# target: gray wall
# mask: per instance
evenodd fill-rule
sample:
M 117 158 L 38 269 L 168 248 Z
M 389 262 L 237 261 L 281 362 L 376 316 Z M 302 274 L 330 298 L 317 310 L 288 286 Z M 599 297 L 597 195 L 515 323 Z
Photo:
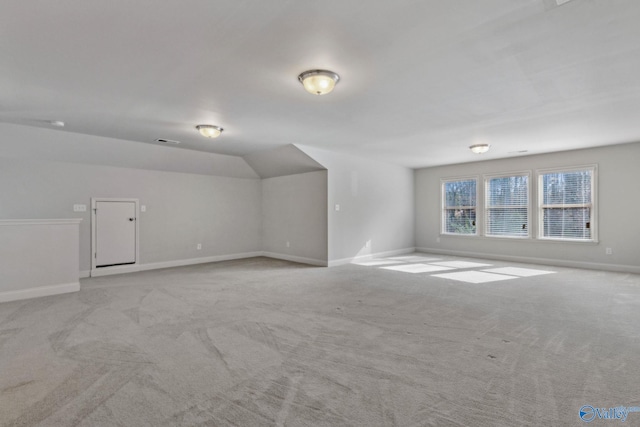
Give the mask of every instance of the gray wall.
M 359 256 L 388 253 L 410 250 L 414 247 L 414 173 L 411 169 L 357 157 L 335 153 L 306 146 L 297 145 L 299 148 L 328 169 L 328 225 L 329 245 L 328 256 L 330 265 L 345 262 Z M 335 210 L 335 204 L 340 204 L 340 211 Z
M 640 222 L 638 218 L 640 207 L 640 169 L 637 164 L 640 157 L 640 143 L 554 153 L 422 169 L 415 172 L 416 228 L 416 246 L 422 250 L 464 255 L 473 255 L 506 259 L 516 259 L 581 267 L 606 268 L 615 270 L 640 272 Z M 513 171 L 532 170 L 532 180 L 536 169 L 577 166 L 588 164 L 598 164 L 598 243 L 574 243 L 552 242 L 536 240 L 515 240 L 481 237 L 440 235 L 440 179 L 461 176 L 478 175 Z M 607 247 L 614 249 L 612 255 L 604 254 Z M 535 194 L 531 194 L 535 204 Z
M 259 179 L 248 179 L 90 165 L 40 161 L 16 158 L 12 159 L 0 157 L 0 219 L 83 218 L 80 228 L 80 271 L 90 270 L 90 197 L 137 198 L 148 210 L 139 216 L 140 238 L 140 262 L 144 264 L 261 251 L 261 183 Z M 73 212 L 73 204 L 85 204 L 88 208 L 87 212 Z M 196 243 L 203 244 L 202 250 L 196 251 Z
M 267 255 L 323 265 L 327 264 L 327 170 L 270 178 L 262 180 L 262 247 Z M 285 244 L 289 241 L 289 247 Z

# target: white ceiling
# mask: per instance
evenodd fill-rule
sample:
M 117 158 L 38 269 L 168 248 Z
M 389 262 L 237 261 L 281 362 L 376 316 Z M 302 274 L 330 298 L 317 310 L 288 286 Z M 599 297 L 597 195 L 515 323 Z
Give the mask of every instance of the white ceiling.
M 519 155 L 524 150 L 531 154 L 611 144 L 640 141 L 640 0 L 573 0 L 558 7 L 556 0 L 379 0 L 375 1 L 239 0 L 110 0 L 9 0 L 0 5 L 0 121 L 46 128 L 48 119 L 65 121 L 63 131 L 129 140 L 132 148 L 162 138 L 182 141 L 181 148 L 241 156 L 290 144 L 299 144 L 364 156 L 412 167 L 421 167 Z M 306 93 L 296 78 L 301 71 L 322 67 L 340 73 L 341 80 L 332 94 L 318 97 Z M 204 122 L 226 128 L 221 138 L 211 141 L 200 136 L 193 127 Z M 469 152 L 468 145 L 489 142 L 493 149 L 481 157 Z

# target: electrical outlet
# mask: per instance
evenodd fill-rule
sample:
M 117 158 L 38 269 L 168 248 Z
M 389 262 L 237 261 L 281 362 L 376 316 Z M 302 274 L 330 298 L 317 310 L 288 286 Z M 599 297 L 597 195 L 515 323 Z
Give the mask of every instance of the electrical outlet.
M 286 241 L 286 247 L 289 248 L 290 246 L 290 242 L 288 241 Z
M 74 204 L 73 207 L 73 211 L 76 212 L 86 212 L 87 208 L 87 206 L 83 204 Z
M 612 252 L 612 248 L 606 248 L 605 251 L 606 255 L 612 255 L 613 251 Z
M 142 212 L 146 212 L 146 205 L 141 205 L 140 207 L 140 211 Z
M 339 204 L 335 204 L 335 211 L 340 211 L 340 206 Z
M 196 248 L 197 250 L 201 250 L 202 248 L 202 244 L 200 243 L 198 243 Z
M 365 246 L 366 248 L 370 248 L 371 246 L 371 241 L 369 240 L 370 241 L 366 241 Z

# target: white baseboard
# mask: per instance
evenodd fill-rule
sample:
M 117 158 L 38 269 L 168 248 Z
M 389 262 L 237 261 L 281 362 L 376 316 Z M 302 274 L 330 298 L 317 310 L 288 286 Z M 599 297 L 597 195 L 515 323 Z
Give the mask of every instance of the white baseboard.
M 140 271 L 140 264 L 131 264 L 133 265 L 114 266 L 99 268 L 94 269 L 90 271 L 90 277 L 98 277 L 110 275 L 129 273 Z
M 161 262 L 157 263 L 144 264 L 140 265 L 138 271 L 142 271 L 158 269 L 184 266 L 207 263 L 225 261 L 263 256 L 261 251 L 257 251 L 255 252 L 239 253 L 197 258 Z
M 417 248 L 412 247 L 410 248 L 406 248 L 395 250 L 375 253 L 371 254 L 363 255 L 335 260 L 331 260 L 328 262 L 328 266 L 331 267 L 348 264 L 357 261 L 362 261 L 378 257 L 387 257 L 391 256 L 402 255 L 415 252 Z
M 640 267 L 636 266 L 600 263 L 577 261 L 554 259 L 493 254 L 462 251 L 447 250 L 432 248 L 416 248 L 417 252 L 445 255 L 469 257 L 474 258 L 516 262 L 534 264 L 583 269 L 609 271 L 640 274 Z
M 317 266 L 326 267 L 327 265 L 327 261 L 309 258 L 296 256 L 285 254 L 269 252 L 262 252 L 262 256 L 277 259 L 290 261 L 304 264 L 308 264 Z
M 495 260 L 516 262 L 573 268 L 578 268 L 640 274 L 640 266 L 634 266 L 553 259 L 492 254 L 464 251 L 445 250 L 436 248 L 418 248 L 408 248 L 334 260 L 328 262 L 321 260 L 270 252 L 259 251 L 226 255 L 170 261 L 146 264 L 117 267 L 109 267 L 92 272 L 85 270 L 79 272 L 79 278 L 95 277 L 133 272 L 175 267 L 263 256 L 271 258 L 318 266 L 331 267 L 348 264 L 357 261 L 362 261 L 377 257 L 387 257 L 417 252 Z M 2 299 L 7 293 L 0 293 L 0 302 L 10 301 L 15 299 Z M 53 293 L 75 292 L 78 288 L 66 291 Z M 33 297 L 53 294 L 41 294 L 34 294 Z M 27 292 L 30 292 L 45 288 L 36 288 Z M 14 291 L 20 293 L 26 291 Z
M 337 260 L 327 262 L 323 260 L 278 253 L 261 251 L 225 255 L 169 261 L 145 264 L 107 267 L 93 270 L 90 275 L 92 277 L 97 277 L 109 275 L 176 267 L 198 264 L 224 261 L 256 257 L 262 256 L 277 259 L 324 267 L 330 267 L 347 264 L 359 260 L 364 260 L 376 257 L 382 257 L 400 255 L 415 252 L 415 248 L 411 247 L 390 251 L 382 252 Z M 80 271 L 80 277 L 84 278 L 89 276 L 87 271 Z
M 255 257 L 262 256 L 263 252 L 258 251 L 254 252 L 240 253 L 197 258 L 185 259 L 143 264 L 107 267 L 91 270 L 91 277 L 97 277 L 109 275 L 128 273 L 142 271 L 185 266 L 206 263 L 216 262 Z
M 38 297 L 48 296 L 74 292 L 80 291 L 80 285 L 78 281 L 73 283 L 44 286 L 26 289 L 0 292 L 0 302 L 6 302 L 27 299 Z

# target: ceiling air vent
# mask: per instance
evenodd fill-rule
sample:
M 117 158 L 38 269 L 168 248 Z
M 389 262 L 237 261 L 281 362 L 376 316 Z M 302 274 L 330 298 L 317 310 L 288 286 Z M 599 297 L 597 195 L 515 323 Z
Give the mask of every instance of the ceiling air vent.
M 180 144 L 180 141 L 165 139 L 159 138 L 154 141 L 156 142 L 164 143 L 175 144 Z

